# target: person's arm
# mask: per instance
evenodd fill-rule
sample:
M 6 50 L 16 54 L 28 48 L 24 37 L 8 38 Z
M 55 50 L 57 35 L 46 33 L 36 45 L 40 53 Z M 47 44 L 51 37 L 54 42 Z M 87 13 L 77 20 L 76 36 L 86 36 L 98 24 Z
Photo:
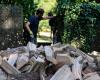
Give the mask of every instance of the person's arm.
M 56 16 L 43 16 L 42 18 L 43 20 L 50 19 L 54 18 Z
M 33 33 L 30 28 L 30 26 L 29 28 L 30 22 L 28 21 L 25 26 L 30 35 L 33 34 Z

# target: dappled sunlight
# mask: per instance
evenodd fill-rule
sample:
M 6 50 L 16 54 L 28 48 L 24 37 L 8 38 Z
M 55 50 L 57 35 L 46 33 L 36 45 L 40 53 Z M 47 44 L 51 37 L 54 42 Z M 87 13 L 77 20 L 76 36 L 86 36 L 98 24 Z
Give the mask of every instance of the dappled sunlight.
M 3 24 L 4 27 L 2 28 L 7 29 L 11 29 L 12 27 L 13 22 L 12 18 L 8 18 Z
M 38 2 L 40 3 L 36 6 L 43 8 L 44 9 L 47 14 L 48 12 L 53 10 L 53 8 L 55 8 L 57 3 L 56 0 L 42 0 Z
M 4 5 L 0 5 L 0 9 L 1 7 L 0 12 L 0 47 L 1 45 L 0 50 L 7 49 L 9 47 L 10 48 L 19 46 L 23 45 L 22 40 L 23 40 L 22 35 L 22 33 L 23 29 L 22 31 L 23 27 L 22 28 L 23 24 L 23 20 L 22 15 L 23 17 L 22 12 L 22 8 L 17 6 L 13 6 L 7 5 L 8 6 Z
M 38 39 L 37 37 L 37 42 L 46 42 L 49 43 L 47 42 L 51 43 L 52 41 L 51 36 L 51 32 L 39 32 Z

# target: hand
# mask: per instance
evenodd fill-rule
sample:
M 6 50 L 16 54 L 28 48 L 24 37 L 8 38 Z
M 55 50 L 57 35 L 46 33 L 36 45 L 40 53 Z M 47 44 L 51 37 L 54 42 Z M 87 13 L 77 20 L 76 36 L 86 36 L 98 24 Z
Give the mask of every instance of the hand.
M 31 36 L 29 37 L 34 38 L 34 35 L 32 34 L 29 35 Z
M 33 32 L 31 30 L 29 33 L 31 38 L 34 38 Z
M 31 31 L 28 33 L 31 35 L 33 35 L 33 32 Z

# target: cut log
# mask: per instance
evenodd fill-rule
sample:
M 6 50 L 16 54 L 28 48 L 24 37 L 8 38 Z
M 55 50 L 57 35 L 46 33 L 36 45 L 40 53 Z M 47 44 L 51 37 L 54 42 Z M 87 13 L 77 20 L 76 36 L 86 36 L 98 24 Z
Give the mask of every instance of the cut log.
M 28 42 L 27 47 L 28 50 L 31 51 L 36 51 L 36 45 L 31 42 Z
M 83 76 L 87 75 L 88 73 L 92 73 L 96 71 L 96 69 L 95 68 L 91 66 L 86 66 L 88 67 L 84 68 L 82 72 Z
M 41 64 L 40 69 L 40 80 L 45 80 L 45 75 L 46 77 L 45 70 L 45 64 Z
M 59 47 L 53 47 L 54 52 L 64 51 L 69 45 L 68 43 L 67 45 L 63 45 Z
M 74 55 L 81 56 L 89 62 L 93 62 L 94 60 L 94 58 L 85 53 L 79 49 L 75 48 L 74 47 L 70 45 L 70 46 L 67 47 L 67 51 L 70 53 L 73 53 Z
M 63 51 L 63 48 L 62 47 L 58 48 L 57 47 L 53 47 L 54 52 L 57 53 L 55 52 L 59 52 Z
M 15 54 L 11 54 L 8 60 L 8 63 L 13 66 L 14 66 L 15 62 L 16 63 L 18 56 L 18 54 L 16 52 Z
M 28 57 L 29 57 L 29 52 L 25 52 L 27 53 L 21 53 L 24 55 Z
M 84 76 L 83 80 L 100 80 L 100 76 L 95 72 L 91 73 L 89 73 Z
M 5 72 L 1 69 L 0 70 L 0 80 L 7 80 L 7 76 Z
M 31 66 L 29 70 L 28 69 L 28 73 L 32 71 L 33 68 L 34 70 L 34 68 L 37 63 L 38 62 L 30 61 Z
M 96 61 L 98 69 L 100 70 L 100 57 L 96 57 L 96 60 L 97 62 Z
M 41 46 L 37 48 L 37 50 L 40 54 L 40 52 L 44 52 L 44 48 L 45 47 Z
M 24 65 L 28 63 L 29 59 L 27 56 L 23 55 L 20 55 L 22 56 L 18 58 L 17 63 L 17 67 L 16 65 L 17 69 L 18 69 L 22 68 Z
M 62 44 L 60 42 L 52 45 L 50 46 L 52 47 L 60 47 Z
M 29 73 L 32 69 L 34 73 L 35 72 L 39 69 L 39 68 L 41 65 L 41 63 L 44 63 L 44 59 L 43 61 L 40 57 L 40 59 L 38 58 L 37 57 L 38 61 L 34 59 L 36 58 L 34 57 L 33 56 L 30 60 L 30 64 L 32 65 L 29 71 L 28 71 Z
M 34 56 L 30 59 L 34 62 L 38 62 L 43 63 L 46 61 L 44 59 L 39 56 L 35 57 Z
M 30 71 L 29 70 L 31 69 L 32 65 L 28 64 L 27 64 L 22 68 L 20 69 L 21 73 L 29 73 Z
M 59 62 L 62 63 L 60 62 L 67 64 L 71 64 L 72 60 L 71 62 L 71 57 L 67 54 L 56 54 L 56 59 L 59 64 Z
M 45 49 L 46 59 L 54 64 L 57 64 L 57 60 L 55 58 L 54 53 L 50 46 L 45 46 L 44 49 Z
M 1 66 L 2 62 L 3 59 L 0 55 L 0 64 Z
M 82 51 L 78 49 L 77 48 L 76 53 L 77 53 L 83 57 L 89 62 L 93 62 L 94 60 L 95 59 L 91 57 Z
M 4 61 L 0 55 L 0 64 L 1 62 L 0 66 L 9 74 L 15 75 L 20 73 L 20 71 L 18 71 L 15 67 L 11 65 L 5 60 Z
M 50 80 L 75 80 L 72 73 L 70 69 L 67 65 L 65 65 L 59 69 L 53 76 Z
M 75 78 L 75 80 L 78 79 L 78 80 L 82 80 L 82 71 L 81 73 L 82 69 L 82 56 L 79 56 L 79 57 L 75 59 L 72 67 L 72 72 Z

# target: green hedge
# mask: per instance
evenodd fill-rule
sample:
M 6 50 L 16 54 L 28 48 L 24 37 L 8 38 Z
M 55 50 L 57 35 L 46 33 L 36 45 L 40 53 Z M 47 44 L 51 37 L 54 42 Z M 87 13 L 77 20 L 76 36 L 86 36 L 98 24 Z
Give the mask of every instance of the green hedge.
M 59 28 L 63 27 L 61 26 L 64 25 L 64 29 L 60 32 L 64 31 L 65 32 L 61 35 L 62 39 L 62 42 L 65 43 L 73 43 L 78 47 L 87 52 L 92 50 L 92 46 L 95 44 L 93 44 L 96 36 L 96 29 L 99 25 L 100 21 L 100 4 L 98 4 L 94 2 L 88 2 L 74 3 L 70 3 L 70 5 L 67 1 L 66 3 L 64 2 L 58 1 L 60 2 L 57 8 L 57 14 L 63 15 L 63 20 L 64 24 L 61 24 Z

